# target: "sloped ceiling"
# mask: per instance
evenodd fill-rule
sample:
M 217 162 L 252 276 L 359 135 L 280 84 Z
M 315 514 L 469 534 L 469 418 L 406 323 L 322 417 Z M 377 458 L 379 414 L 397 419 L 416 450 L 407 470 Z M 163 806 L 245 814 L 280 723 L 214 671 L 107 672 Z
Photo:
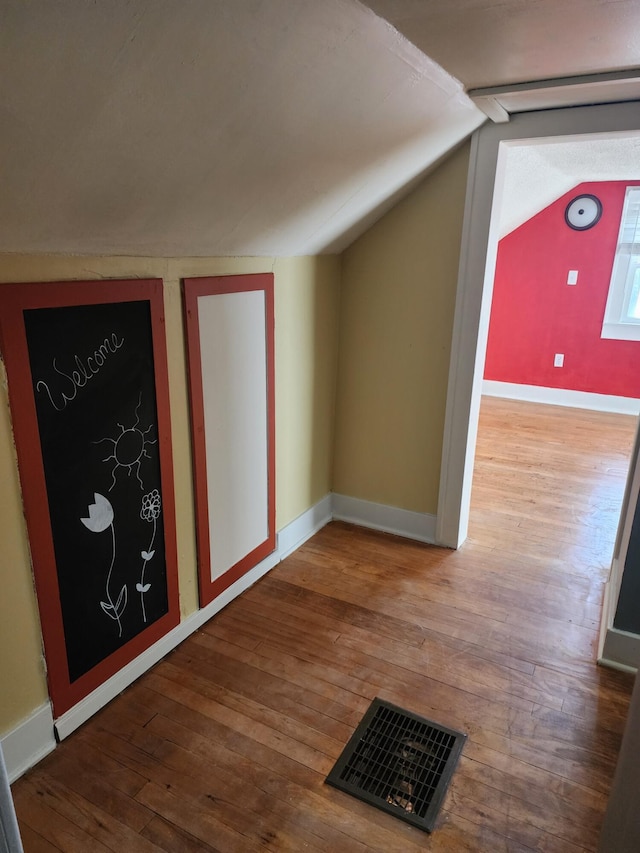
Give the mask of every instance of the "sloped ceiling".
M 2 0 L 0 14 L 0 251 L 158 255 L 289 255 L 341 250 L 485 119 L 464 93 L 463 85 L 476 86 L 640 64 L 639 0 L 582 0 L 426 1 L 392 0 L 274 0 Z M 579 23 L 567 30 L 572 14 Z
M 28 3 L 3 0 L 0 9 L 0 52 L 2 189 L 0 193 L 0 251 L 18 251 L 160 255 L 291 255 L 339 249 L 392 197 L 484 120 L 457 82 L 365 6 L 349 0 L 32 0 Z
M 503 163 L 504 179 L 497 217 L 497 237 L 502 237 L 523 223 L 573 187 L 585 181 L 640 180 L 640 133 L 622 132 L 609 135 L 592 135 L 586 138 L 572 137 L 570 141 L 555 139 L 545 139 L 524 144 L 515 143 L 505 146 Z
M 468 89 L 635 68 L 640 64 L 640 3 L 636 0 L 367 0 L 367 5 L 387 20 L 422 51 L 444 67 Z

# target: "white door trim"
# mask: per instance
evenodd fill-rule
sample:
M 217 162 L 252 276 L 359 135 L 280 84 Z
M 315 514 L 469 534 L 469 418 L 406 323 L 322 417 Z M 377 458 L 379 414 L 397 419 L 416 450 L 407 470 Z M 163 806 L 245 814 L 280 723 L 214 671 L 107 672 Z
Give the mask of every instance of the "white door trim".
M 436 533 L 438 544 L 456 548 L 463 542 L 467 534 L 475 446 L 497 241 L 491 245 L 490 232 L 494 201 L 499 204 L 501 192 L 499 163 L 500 145 L 508 141 L 607 133 L 640 129 L 640 110 L 637 102 L 624 103 L 524 113 L 512 116 L 510 123 L 500 124 L 486 123 L 473 134 L 465 207 L 448 388 Z

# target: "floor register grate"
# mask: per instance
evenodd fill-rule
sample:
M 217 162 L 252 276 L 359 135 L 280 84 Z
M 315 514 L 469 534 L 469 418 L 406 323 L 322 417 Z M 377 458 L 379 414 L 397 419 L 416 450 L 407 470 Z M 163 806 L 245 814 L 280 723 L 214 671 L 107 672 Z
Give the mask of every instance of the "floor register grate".
M 432 831 L 440 807 L 466 739 L 465 734 L 444 727 L 376 698 L 372 703 L 325 781 L 329 784 L 428 832 Z

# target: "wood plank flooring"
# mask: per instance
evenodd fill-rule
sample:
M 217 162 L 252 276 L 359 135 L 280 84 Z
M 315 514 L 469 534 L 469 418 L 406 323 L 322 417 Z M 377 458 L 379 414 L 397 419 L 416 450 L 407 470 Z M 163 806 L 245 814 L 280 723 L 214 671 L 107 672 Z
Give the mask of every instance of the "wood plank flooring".
M 457 553 L 333 522 L 208 623 L 12 787 L 26 853 L 50 851 L 194 852 L 309 851 L 408 853 L 415 851 L 536 851 L 570 853 L 595 850 L 632 688 L 632 677 L 595 666 L 598 622 L 635 426 L 635 418 L 487 399 L 482 406 L 469 539 Z M 375 695 L 469 734 L 433 834 L 429 835 L 324 784 L 324 779 Z

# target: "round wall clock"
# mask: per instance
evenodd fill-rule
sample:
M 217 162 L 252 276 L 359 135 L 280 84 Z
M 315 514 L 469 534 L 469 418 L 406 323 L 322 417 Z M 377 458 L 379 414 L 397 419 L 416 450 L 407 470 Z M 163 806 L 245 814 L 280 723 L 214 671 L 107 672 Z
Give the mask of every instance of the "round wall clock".
M 570 201 L 565 210 L 565 221 L 572 229 L 579 230 L 586 230 L 594 226 L 600 219 L 602 212 L 602 205 L 600 201 L 596 196 L 589 194 L 583 194 Z

